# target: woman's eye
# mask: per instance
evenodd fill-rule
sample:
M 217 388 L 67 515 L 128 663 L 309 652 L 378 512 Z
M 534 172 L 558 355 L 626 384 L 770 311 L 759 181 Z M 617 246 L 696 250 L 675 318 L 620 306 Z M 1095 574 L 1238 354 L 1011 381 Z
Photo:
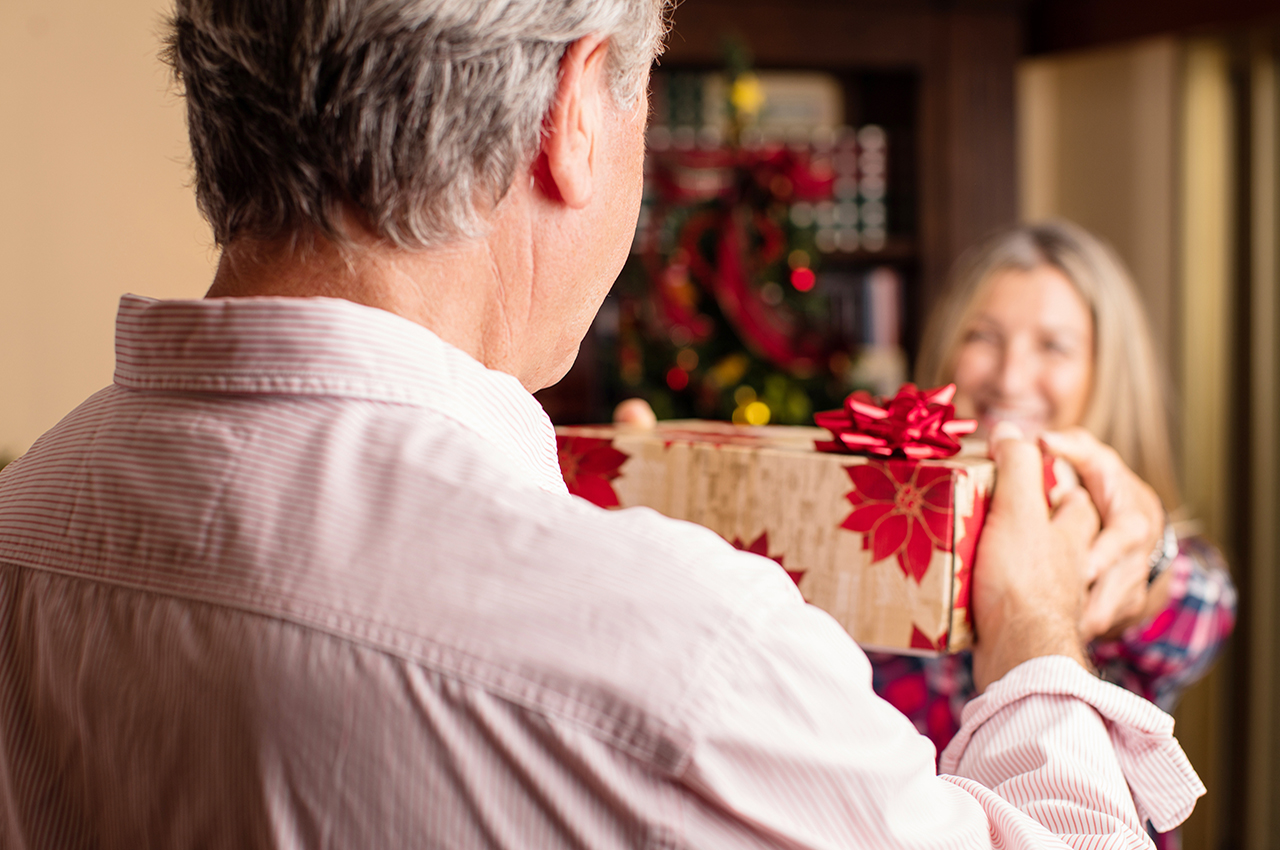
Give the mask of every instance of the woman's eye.
M 995 332 L 985 329 L 970 329 L 966 334 L 964 338 L 964 343 L 982 343 L 994 345 L 999 343 L 999 336 Z
M 1055 339 L 1047 339 L 1042 344 L 1043 348 L 1048 352 L 1059 356 L 1068 357 L 1074 355 L 1076 349 L 1074 344 L 1067 340 Z

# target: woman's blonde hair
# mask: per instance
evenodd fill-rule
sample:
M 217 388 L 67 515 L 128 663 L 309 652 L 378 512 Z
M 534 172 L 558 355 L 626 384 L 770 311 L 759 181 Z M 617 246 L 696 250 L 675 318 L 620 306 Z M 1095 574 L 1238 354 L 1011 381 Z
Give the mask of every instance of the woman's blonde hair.
M 922 386 L 935 386 L 951 382 L 967 327 L 992 277 L 1005 270 L 1029 271 L 1042 266 L 1052 267 L 1067 277 L 1091 311 L 1094 326 L 1093 383 L 1082 426 L 1115 449 L 1128 466 L 1156 490 L 1168 510 L 1178 506 L 1179 500 L 1170 439 L 1167 381 L 1155 354 L 1149 324 L 1128 271 L 1111 248 L 1079 226 L 1060 220 L 1016 227 L 1000 233 L 963 254 L 953 270 L 949 290 L 932 313 L 924 334 L 916 372 Z

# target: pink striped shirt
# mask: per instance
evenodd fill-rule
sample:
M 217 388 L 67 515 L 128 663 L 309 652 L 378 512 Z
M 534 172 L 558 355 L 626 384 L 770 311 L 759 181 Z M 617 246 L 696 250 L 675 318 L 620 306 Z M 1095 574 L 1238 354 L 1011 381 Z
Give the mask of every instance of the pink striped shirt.
M 540 406 L 511 376 L 490 371 L 421 327 L 391 314 L 328 298 L 162 302 L 126 295 L 118 319 L 116 383 L 89 399 L 0 474 L 0 847 L 103 847 L 906 848 L 1149 847 L 1142 820 L 1166 830 L 1185 817 L 1203 789 L 1172 736 L 1168 715 L 1060 657 L 1025 663 L 972 702 L 936 776 L 932 745 L 872 690 L 868 660 L 828 616 L 806 604 L 775 562 L 735 550 L 711 532 L 643 510 L 604 511 L 567 494 L 559 476 L 553 431 Z

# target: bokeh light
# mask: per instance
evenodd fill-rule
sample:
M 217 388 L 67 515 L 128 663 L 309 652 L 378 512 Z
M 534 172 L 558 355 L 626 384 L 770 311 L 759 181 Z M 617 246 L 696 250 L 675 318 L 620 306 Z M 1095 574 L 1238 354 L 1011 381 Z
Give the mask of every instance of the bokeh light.
M 743 410 L 743 415 L 747 424 L 759 426 L 768 424 L 771 417 L 771 411 L 768 405 L 761 401 L 757 400 L 746 405 Z
M 792 270 L 790 281 L 795 289 L 801 292 L 807 292 L 813 289 L 816 281 L 816 277 L 813 271 L 806 267 L 799 267 Z

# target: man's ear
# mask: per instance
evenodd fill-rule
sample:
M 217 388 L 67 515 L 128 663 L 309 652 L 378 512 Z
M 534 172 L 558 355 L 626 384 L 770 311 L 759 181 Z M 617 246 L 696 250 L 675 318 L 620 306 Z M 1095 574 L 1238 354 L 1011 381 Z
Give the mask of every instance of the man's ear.
M 559 79 L 555 99 L 544 121 L 540 161 L 536 165 L 537 176 L 547 184 L 543 188 L 547 194 L 574 208 L 584 208 L 592 198 L 597 170 L 598 147 L 602 139 L 605 103 L 608 38 L 592 34 L 569 45 L 561 61 Z

